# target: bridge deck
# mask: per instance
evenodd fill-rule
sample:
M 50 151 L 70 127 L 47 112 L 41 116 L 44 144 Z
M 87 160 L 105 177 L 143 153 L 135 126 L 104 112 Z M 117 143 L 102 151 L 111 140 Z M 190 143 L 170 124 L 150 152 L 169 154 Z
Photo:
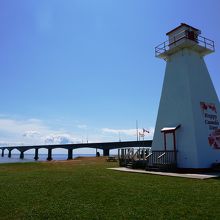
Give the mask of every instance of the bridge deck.
M 131 147 L 151 147 L 152 143 L 152 140 L 147 140 L 143 141 L 134 141 L 116 142 L 112 142 L 94 143 L 86 143 L 68 144 L 64 144 L 46 145 L 39 145 L 21 146 L 4 146 L 0 147 L 0 149 L 4 150 L 5 149 L 11 150 L 15 149 L 22 150 L 23 152 L 30 149 L 38 149 L 42 148 L 51 149 L 59 148 L 70 149 L 85 148 L 89 148 L 106 149 L 113 149 Z
M 103 155 L 105 156 L 109 156 L 109 150 L 112 149 L 136 147 L 151 147 L 152 143 L 152 140 L 148 140 L 144 141 L 134 141 L 118 142 L 114 142 L 94 143 L 87 143 L 71 144 L 67 144 L 47 145 L 42 145 L 22 146 L 10 146 L 0 147 L 0 150 L 2 150 L 2 152 L 1 156 L 4 157 L 4 152 L 7 148 L 8 152 L 8 156 L 10 159 L 12 151 L 16 149 L 20 151 L 20 158 L 23 159 L 24 157 L 24 152 L 28 150 L 33 149 L 35 150 L 35 154 L 34 159 L 37 160 L 39 159 L 39 154 L 38 150 L 42 148 L 44 148 L 48 150 L 48 156 L 47 160 L 52 160 L 52 149 L 61 148 L 67 149 L 68 151 L 68 158 L 66 159 L 72 159 L 73 157 L 73 149 L 82 148 L 89 148 L 102 149 L 103 151 Z

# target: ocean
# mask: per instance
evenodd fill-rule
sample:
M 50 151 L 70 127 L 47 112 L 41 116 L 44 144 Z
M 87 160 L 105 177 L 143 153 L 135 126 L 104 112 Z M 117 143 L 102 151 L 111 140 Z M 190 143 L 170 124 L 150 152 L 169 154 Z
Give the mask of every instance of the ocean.
M 2 158 L 0 154 L 0 163 L 11 163 L 28 162 L 35 162 L 34 158 L 34 154 L 24 154 L 24 159 L 20 159 L 20 154 L 13 154 L 12 153 L 11 158 L 8 158 L 7 152 Z M 52 156 L 53 160 L 67 160 L 67 154 L 53 154 Z M 95 154 L 73 154 L 73 158 L 75 158 L 80 156 L 84 157 L 88 157 L 95 156 Z M 46 154 L 39 154 L 39 158 L 38 161 L 46 161 L 48 155 Z

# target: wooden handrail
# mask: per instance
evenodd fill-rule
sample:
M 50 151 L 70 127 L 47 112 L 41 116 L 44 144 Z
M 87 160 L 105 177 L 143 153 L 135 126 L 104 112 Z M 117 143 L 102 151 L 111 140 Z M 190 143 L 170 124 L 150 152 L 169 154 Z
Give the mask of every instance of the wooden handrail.
M 166 155 L 166 152 L 165 152 L 159 156 L 158 155 L 158 159 L 159 159 Z
M 151 154 L 147 155 L 145 159 L 146 159 L 150 158 L 153 154 L 154 153 L 149 153 Z

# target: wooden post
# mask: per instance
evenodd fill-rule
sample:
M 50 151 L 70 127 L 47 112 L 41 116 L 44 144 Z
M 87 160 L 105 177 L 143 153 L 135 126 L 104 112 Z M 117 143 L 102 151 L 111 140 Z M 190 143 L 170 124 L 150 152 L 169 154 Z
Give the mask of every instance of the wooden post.
M 166 132 L 164 132 L 164 149 L 166 152 Z
M 173 133 L 173 138 L 174 148 L 174 152 L 175 162 L 177 162 L 177 158 L 176 147 L 176 141 L 175 130 Z
M 173 141 L 174 147 L 174 151 L 176 151 L 176 143 L 175 130 L 173 133 Z

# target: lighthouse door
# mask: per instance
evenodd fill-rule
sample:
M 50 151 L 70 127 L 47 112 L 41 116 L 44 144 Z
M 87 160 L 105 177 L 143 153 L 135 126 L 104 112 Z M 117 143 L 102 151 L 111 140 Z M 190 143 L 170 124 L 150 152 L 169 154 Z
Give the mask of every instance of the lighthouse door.
M 167 134 L 171 134 L 172 135 L 173 149 L 175 152 L 176 150 L 176 132 L 175 134 L 176 130 L 181 126 L 179 125 L 175 127 L 166 127 L 161 129 L 162 134 L 163 132 L 164 138 L 164 149 L 166 152 L 167 148 Z M 171 143 L 170 136 L 169 138 L 169 144 Z

